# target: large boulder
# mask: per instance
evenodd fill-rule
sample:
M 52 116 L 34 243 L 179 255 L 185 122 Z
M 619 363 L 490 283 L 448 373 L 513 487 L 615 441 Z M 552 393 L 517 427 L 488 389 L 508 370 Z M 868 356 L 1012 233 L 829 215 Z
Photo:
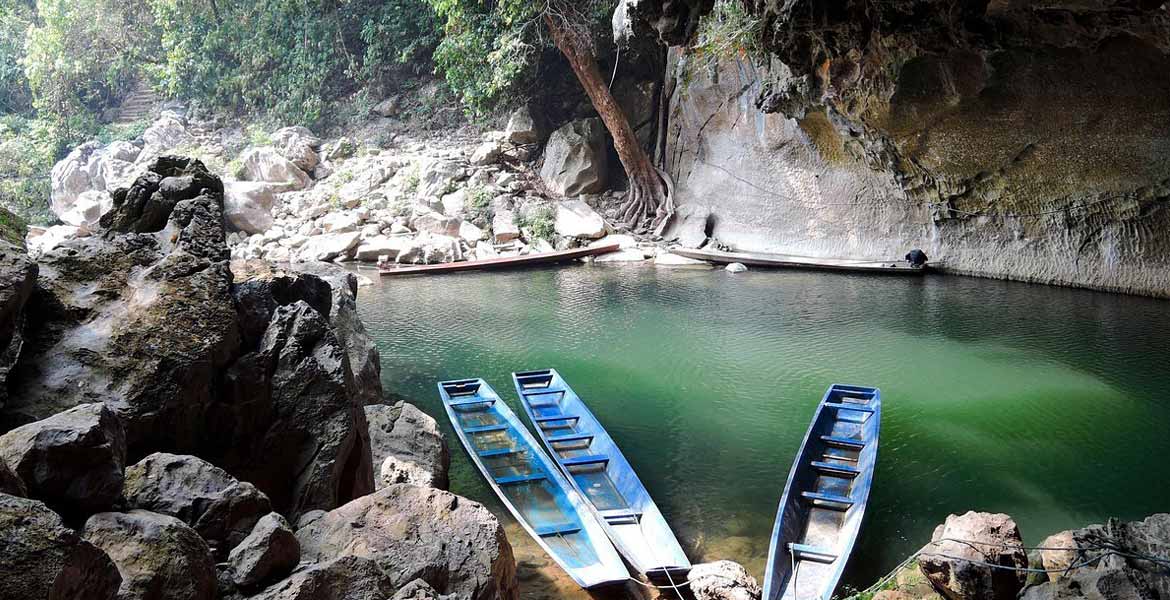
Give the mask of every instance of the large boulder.
M 105 552 L 115 563 L 122 579 L 118 600 L 215 600 L 217 588 L 215 566 L 208 547 L 196 532 L 177 518 L 141 510 L 133 510 L 126 513 L 109 512 L 96 514 L 87 520 L 83 532 L 84 539 Z
M 355 250 L 355 259 L 364 262 L 378 262 L 383 256 L 389 261 L 394 261 L 403 248 L 410 244 L 410 237 L 400 235 L 388 236 L 381 235 L 364 239 Z
M 676 211 L 671 224 L 664 237 L 668 239 L 675 239 L 682 248 L 699 248 L 707 242 L 709 232 L 712 228 L 712 211 L 707 207 L 694 204 L 688 204 L 679 207 Z
M 320 158 L 316 150 L 322 146 L 322 140 L 305 127 L 294 126 L 283 128 L 275 132 L 272 137 L 280 155 L 290 161 L 304 172 L 309 173 L 320 163 Z
M 606 235 L 607 227 L 603 218 L 581 199 L 567 199 L 562 201 L 557 205 L 555 221 L 555 230 L 560 236 L 594 239 L 602 238 Z
M 58 511 L 70 515 L 86 515 L 109 508 L 121 497 L 126 457 L 126 441 L 122 426 L 112 410 L 104 404 L 95 403 L 76 407 L 48 418 L 15 429 L 0 437 L 0 459 L 12 468 L 25 484 L 31 497 L 41 500 Z
M 356 231 L 340 233 L 330 233 L 311 236 L 299 250 L 299 259 L 303 261 L 328 261 L 340 258 L 349 258 L 361 241 L 361 233 Z
M 416 193 L 417 198 L 425 202 L 431 200 L 437 200 L 454 189 L 456 181 L 464 176 L 464 168 L 456 161 L 445 159 L 433 159 L 422 163 L 419 169 L 419 175 Z
M 981 513 L 971 511 L 961 515 L 949 515 L 944 523 L 937 527 L 930 543 L 919 553 L 919 565 L 922 572 L 939 593 L 952 600 L 1010 600 L 1015 598 L 1023 587 L 1026 579 L 1025 572 L 1010 570 L 1029 566 L 1018 527 L 1009 515 L 1003 514 Z M 992 568 L 979 563 L 995 564 L 1006 568 Z
M 1048 581 L 1027 587 L 1020 596 L 1022 600 L 1090 600 L 1099 598 L 1113 600 L 1147 600 L 1151 598 L 1170 598 L 1170 567 L 1137 557 L 1141 556 L 1160 557 L 1170 556 L 1170 514 L 1155 514 L 1143 520 L 1125 523 L 1113 519 L 1102 525 L 1091 525 L 1081 529 L 1062 532 L 1049 537 L 1041 545 L 1047 549 L 1041 551 L 1042 567 L 1049 571 Z M 1109 546 L 1123 549 L 1136 557 L 1123 557 L 1109 552 Z
M 113 197 L 104 190 L 99 191 L 91 190 L 79 194 L 70 208 L 59 215 L 60 220 L 67 225 L 89 228 L 97 226 L 102 215 L 113 207 Z
M 515 565 L 510 546 L 499 522 L 485 507 L 441 490 L 398 484 L 355 500 L 328 513 L 299 530 L 297 536 L 301 543 L 303 559 L 323 564 L 348 558 L 372 561 L 389 579 L 394 591 L 417 579 L 422 579 L 439 592 L 473 600 L 513 599 L 518 597 Z
M 50 207 L 54 214 L 60 215 L 69 211 L 77 198 L 83 193 L 94 189 L 88 166 L 91 159 L 101 146 L 96 142 L 88 142 L 75 148 L 63 159 L 55 164 L 50 173 L 51 196 L 50 201 Z
M 275 510 L 294 519 L 313 509 L 329 509 L 374 489 L 367 429 L 362 404 L 355 393 L 348 355 L 326 317 L 302 299 L 277 307 L 255 350 L 244 355 L 224 374 L 225 388 L 208 437 L 209 450 L 219 455 L 215 462 L 241 479 L 253 483 L 270 497 Z
M 445 216 L 437 212 L 425 212 L 412 218 L 411 223 L 411 227 L 419 232 L 451 237 L 458 237 L 462 220 L 458 217 L 453 217 Z
M 106 553 L 83 539 L 73 530 L 65 526 L 61 518 L 41 502 L 0 493 L 0 593 L 5 600 L 112 600 L 118 592 L 121 577 L 114 563 Z
M 504 134 L 504 139 L 510 143 L 519 145 L 540 143 L 541 137 L 540 131 L 528 107 L 524 106 L 517 108 L 510 116 Z
M 145 130 L 142 137 L 145 144 L 142 154 L 148 157 L 158 156 L 189 142 L 193 138 L 187 130 L 184 121 L 176 114 L 169 112 L 165 112 Z
M 274 148 L 269 147 L 249 148 L 240 158 L 245 181 L 262 182 L 281 185 L 284 191 L 300 190 L 309 186 L 311 180 L 307 173 L 282 155 Z
M 401 264 L 438 264 L 459 261 L 463 259 L 462 246 L 460 240 L 456 237 L 422 232 L 403 247 L 395 261 Z
M 492 222 L 493 239 L 497 243 L 504 243 L 519 239 L 521 234 L 520 230 L 515 221 L 515 217 L 513 212 L 509 210 L 496 210 Z
M 155 452 L 128 468 L 125 473 L 124 496 L 128 506 L 178 518 L 195 530 L 219 556 L 226 556 L 228 551 L 248 536 L 259 519 L 271 510 L 269 499 L 252 484 L 239 481 L 221 469 L 197 457 Z
M 276 193 L 281 189 L 280 185 L 262 182 L 231 181 L 224 185 L 224 219 L 231 230 L 244 232 L 248 234 L 262 233 L 271 228 L 274 222 L 272 211 L 276 201 Z
M 25 306 L 32 294 L 36 284 L 38 268 L 25 252 L 23 246 L 23 232 L 13 230 L 12 239 L 0 238 L 0 410 L 4 407 L 7 400 L 8 390 L 7 382 L 9 373 L 19 357 L 24 341 Z M 16 218 L 0 207 L 0 220 L 5 224 L 16 222 Z
M 283 268 L 262 260 L 241 260 L 230 263 L 234 280 L 231 291 L 239 317 L 239 322 L 244 348 L 251 350 L 255 349 L 268 326 L 277 307 L 293 304 L 298 301 L 304 301 L 326 318 L 332 317 L 332 285 L 322 277 L 302 269 Z
M 398 587 L 390 576 L 384 572 L 378 562 L 370 558 L 355 556 L 345 556 L 319 564 L 305 564 L 289 577 L 250 597 L 250 600 L 384 600 L 392 595 Z
M 270 513 L 257 522 L 251 533 L 232 549 L 229 558 L 229 571 L 233 583 L 242 588 L 248 588 L 279 579 L 293 570 L 299 562 L 300 554 L 300 546 L 294 532 L 285 519 L 277 513 Z
M 687 577 L 692 592 L 697 600 L 758 600 L 761 595 L 761 589 L 757 581 L 746 570 L 742 565 L 728 560 L 719 561 L 694 565 Z
M 44 418 L 80 404 L 105 402 L 122 420 L 131 454 L 141 455 L 159 449 L 186 450 L 200 445 L 215 382 L 236 353 L 239 343 L 222 215 L 222 185 L 197 161 L 166 156 L 153 163 L 147 173 L 115 198 L 116 207 L 101 219 L 109 229 L 104 235 L 68 240 L 40 258 L 38 285 L 26 308 L 25 344 L 9 378 L 10 398 L 3 417 L 9 427 Z
M 394 406 L 378 404 L 365 407 L 366 419 L 370 429 L 371 452 L 375 468 L 381 468 L 376 487 L 380 489 L 400 482 L 447 489 L 450 458 L 446 444 L 435 420 L 410 403 L 401 403 Z
M 562 196 L 573 196 L 603 192 L 607 184 L 607 166 L 605 148 L 605 130 L 600 120 L 595 118 L 572 121 L 563 126 L 551 135 L 546 145 L 543 165 L 539 175 L 552 192 Z

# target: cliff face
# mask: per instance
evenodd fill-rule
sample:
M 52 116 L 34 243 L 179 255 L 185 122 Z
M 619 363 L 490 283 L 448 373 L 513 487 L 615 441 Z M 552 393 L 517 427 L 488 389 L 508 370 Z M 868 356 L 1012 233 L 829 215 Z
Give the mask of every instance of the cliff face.
M 894 258 L 915 246 L 959 272 L 1170 297 L 1170 8 L 1149 2 L 1112 2 L 1108 0 L 964 2 L 915 1 L 822 3 L 791 0 L 757 4 L 766 57 L 698 64 L 676 48 L 671 66 L 679 84 L 672 98 L 669 160 L 682 204 L 703 204 L 712 208 L 714 236 L 737 247 L 824 255 L 847 254 Z

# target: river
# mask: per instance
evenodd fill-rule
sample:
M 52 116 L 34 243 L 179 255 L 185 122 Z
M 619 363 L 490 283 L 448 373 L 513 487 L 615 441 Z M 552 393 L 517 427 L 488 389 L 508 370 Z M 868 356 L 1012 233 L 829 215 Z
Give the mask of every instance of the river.
M 553 367 L 560 371 L 616 439 L 694 561 L 733 559 L 761 577 L 776 504 L 810 417 L 827 386 L 839 382 L 881 387 L 884 411 L 878 465 L 866 521 L 842 583 L 863 588 L 929 540 L 932 530 L 950 513 L 974 510 L 1010 513 L 1028 542 L 1113 516 L 1131 519 L 1170 509 L 1170 368 L 1170 302 L 1013 282 L 929 275 L 919 278 L 754 270 L 747 273 L 640 266 L 581 265 L 537 270 L 377 280 L 359 292 L 359 311 L 381 353 L 385 389 L 417 404 L 441 422 L 452 450 L 451 490 L 489 505 L 505 523 L 517 555 L 524 598 L 564 598 L 577 592 L 514 523 L 491 494 L 449 428 L 434 383 L 444 379 L 483 377 L 522 415 L 509 378 L 512 371 Z

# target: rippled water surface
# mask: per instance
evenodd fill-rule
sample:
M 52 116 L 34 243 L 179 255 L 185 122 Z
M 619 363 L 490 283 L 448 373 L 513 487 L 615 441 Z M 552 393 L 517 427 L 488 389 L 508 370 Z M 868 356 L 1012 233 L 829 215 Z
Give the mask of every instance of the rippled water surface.
M 441 379 L 483 377 L 522 415 L 509 379 L 511 371 L 556 367 L 590 406 L 625 452 L 694 560 L 734 559 L 761 577 L 776 504 L 809 419 L 826 387 L 836 381 L 881 387 L 884 409 L 878 467 L 865 525 L 843 582 L 863 588 L 925 542 L 947 514 L 971 509 L 1010 513 L 1028 541 L 1036 542 L 1053 532 L 1117 516 L 1128 520 L 1170 507 L 1170 302 L 1000 281 L 934 276 L 919 279 L 758 270 L 734 276 L 720 271 L 584 265 L 504 273 L 385 279 L 360 291 L 359 310 L 381 351 L 385 389 L 418 404 L 442 423 L 452 447 L 452 490 L 488 504 L 507 523 L 506 516 L 452 434 L 434 386 Z M 526 597 L 557 597 L 571 590 L 519 528 L 509 523 L 509 536 L 517 550 Z

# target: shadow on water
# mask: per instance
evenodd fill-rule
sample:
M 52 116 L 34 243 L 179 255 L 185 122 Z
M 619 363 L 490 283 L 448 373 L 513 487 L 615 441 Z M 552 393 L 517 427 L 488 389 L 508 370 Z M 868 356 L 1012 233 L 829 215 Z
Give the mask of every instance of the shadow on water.
M 411 400 L 447 426 L 434 387 L 437 380 L 478 376 L 486 378 L 517 411 L 508 380 L 512 371 L 556 366 L 597 415 L 634 466 L 693 560 L 733 559 L 761 577 L 777 500 L 816 403 L 832 382 L 880 386 L 885 401 L 878 469 L 865 523 L 843 583 L 863 588 L 925 543 L 946 514 L 974 509 L 1014 515 L 1027 541 L 1112 516 L 1134 519 L 1170 506 L 1170 488 L 1148 485 L 1170 478 L 1170 463 L 1147 460 L 1170 453 L 1170 368 L 1170 302 L 1010 282 L 953 277 L 902 278 L 755 270 L 742 274 L 599 265 L 380 281 L 360 292 L 359 311 L 381 351 L 385 389 Z M 525 597 L 585 597 L 514 523 L 508 533 L 517 551 Z M 452 448 L 452 489 L 504 514 L 460 448 Z

